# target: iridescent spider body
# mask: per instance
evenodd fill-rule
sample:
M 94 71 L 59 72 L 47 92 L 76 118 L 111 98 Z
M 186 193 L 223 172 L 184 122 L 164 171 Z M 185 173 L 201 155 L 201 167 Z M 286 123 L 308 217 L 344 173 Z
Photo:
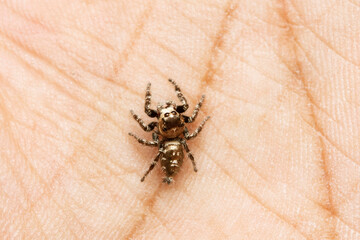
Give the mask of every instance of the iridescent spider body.
M 179 139 L 175 139 L 173 140 L 168 140 L 164 141 L 163 146 L 163 151 L 161 155 L 161 165 L 162 169 L 166 176 L 170 181 L 169 183 L 171 182 L 171 178 L 177 173 L 182 165 L 184 157 L 183 148 L 183 147 Z M 165 178 L 164 181 L 169 182 Z
M 159 106 L 158 109 L 159 119 L 158 126 L 159 134 L 164 137 L 167 138 L 175 138 L 182 134 L 184 132 L 185 128 L 185 122 L 184 118 L 181 113 L 176 112 L 176 107 L 175 103 L 171 102 L 167 102 L 164 106 Z
M 184 150 L 186 151 L 193 165 L 194 172 L 197 172 L 196 164 L 194 158 L 187 145 L 186 140 L 196 137 L 203 127 L 205 123 L 210 117 L 206 117 L 195 131 L 190 135 L 185 125 L 194 121 L 205 98 L 204 94 L 196 106 L 191 117 L 186 116 L 182 114 L 188 109 L 188 104 L 180 89 L 173 80 L 169 79 L 169 80 L 174 86 L 178 97 L 182 104 L 178 106 L 173 102 L 169 101 L 164 104 L 159 104 L 156 111 L 150 108 L 151 101 L 150 82 L 147 86 L 145 101 L 145 113 L 150 117 L 159 119 L 156 121 L 152 122 L 147 125 L 131 110 L 131 113 L 135 119 L 143 129 L 145 131 L 149 132 L 154 130 L 153 135 L 153 140 L 149 141 L 138 137 L 130 132 L 129 135 L 133 136 L 139 143 L 148 146 L 158 147 L 159 150 L 154 160 L 147 171 L 141 179 L 143 182 L 145 178 L 155 166 L 160 159 L 161 163 L 161 168 L 165 175 L 162 181 L 170 184 L 182 165 L 184 157 Z

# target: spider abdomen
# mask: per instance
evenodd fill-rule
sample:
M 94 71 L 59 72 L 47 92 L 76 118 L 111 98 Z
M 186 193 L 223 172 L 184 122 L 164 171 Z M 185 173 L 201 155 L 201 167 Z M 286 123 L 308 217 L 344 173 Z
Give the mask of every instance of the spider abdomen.
M 178 172 L 180 167 L 182 166 L 184 155 L 183 151 L 183 147 L 179 140 L 178 139 L 174 140 L 165 141 L 163 146 L 163 151 L 161 155 L 161 163 L 162 169 L 166 176 L 167 177 L 172 177 Z

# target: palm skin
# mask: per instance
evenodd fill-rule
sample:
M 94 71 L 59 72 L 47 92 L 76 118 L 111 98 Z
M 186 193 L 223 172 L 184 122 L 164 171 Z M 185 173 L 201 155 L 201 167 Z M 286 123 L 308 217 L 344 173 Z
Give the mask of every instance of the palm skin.
M 0 236 L 7 239 L 360 239 L 360 142 L 359 79 L 360 5 L 354 0 L 338 1 L 281 1 L 117 1 L 38 1 L 27 2 L 0 1 Z M 163 184 L 161 169 L 155 168 L 142 184 L 140 179 L 157 153 L 155 149 L 141 146 L 126 134 L 130 131 L 150 140 L 151 134 L 143 132 L 128 112 L 131 108 L 148 123 L 152 120 L 143 113 L 144 95 L 147 82 L 152 81 L 153 103 L 177 98 L 167 81 L 170 77 L 177 81 L 191 105 L 187 112 L 192 111 L 202 94 L 206 94 L 206 99 L 197 119 L 190 127 L 191 132 L 207 114 L 212 117 L 197 138 L 187 142 L 197 161 L 198 173 L 193 172 L 190 160 L 186 159 L 181 171 L 171 185 Z

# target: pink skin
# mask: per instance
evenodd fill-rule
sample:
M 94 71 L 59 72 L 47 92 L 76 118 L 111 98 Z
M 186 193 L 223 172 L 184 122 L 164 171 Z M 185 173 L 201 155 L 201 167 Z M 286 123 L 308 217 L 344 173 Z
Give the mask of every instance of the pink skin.
M 60 1 L 9 1 L 0 2 L 0 237 L 7 239 L 360 239 L 360 91 L 359 76 L 360 8 L 356 1 L 281 0 L 197 1 L 127 1 L 123 0 L 93 1 L 64 0 Z M 196 121 L 189 126 L 191 133 L 206 115 L 212 116 L 198 137 L 188 143 L 200 170 L 195 174 L 187 156 L 172 185 L 163 184 L 161 168 L 157 166 L 142 184 L 140 179 L 156 155 L 157 149 L 140 145 L 126 134 L 130 131 L 150 140 L 152 134 L 143 132 L 128 112 L 132 108 L 147 122 L 152 121 L 143 112 L 146 83 L 152 81 L 153 103 L 169 100 L 177 101 L 173 86 L 166 80 L 170 77 L 177 81 L 190 105 L 186 113 L 188 117 L 203 93 L 206 99 Z

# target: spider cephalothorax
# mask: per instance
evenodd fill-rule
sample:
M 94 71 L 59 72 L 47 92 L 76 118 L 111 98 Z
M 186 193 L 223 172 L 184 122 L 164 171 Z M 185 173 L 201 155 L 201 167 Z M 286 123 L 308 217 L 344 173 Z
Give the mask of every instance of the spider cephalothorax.
M 132 110 L 131 112 L 134 118 L 146 132 L 154 130 L 153 135 L 153 141 L 142 139 L 131 133 L 128 133 L 137 139 L 139 143 L 149 146 L 159 147 L 159 151 L 150 167 L 141 180 L 142 182 L 148 174 L 154 167 L 160 158 L 162 169 L 166 176 L 163 181 L 170 184 L 173 180 L 173 176 L 177 173 L 182 164 L 184 155 L 183 151 L 185 150 L 192 162 L 195 173 L 197 170 L 194 158 L 187 145 L 186 141 L 197 136 L 197 135 L 202 129 L 209 117 L 206 117 L 195 131 L 191 135 L 184 124 L 193 122 L 195 119 L 203 102 L 205 96 L 203 95 L 199 102 L 196 106 L 191 117 L 186 116 L 182 114 L 188 109 L 188 104 L 180 89 L 173 80 L 169 79 L 170 82 L 175 86 L 175 90 L 182 105 L 176 105 L 173 101 L 168 101 L 164 104 L 159 104 L 156 111 L 150 108 L 151 103 L 150 82 L 147 86 L 145 101 L 145 113 L 150 117 L 158 119 L 158 122 L 152 122 L 147 125 Z
M 164 105 L 159 105 L 157 109 L 158 111 L 158 119 L 159 117 L 158 126 L 158 130 L 161 136 L 168 138 L 175 138 L 182 134 L 184 131 L 185 127 L 185 123 L 184 118 L 181 113 L 177 112 L 175 103 L 169 101 Z

